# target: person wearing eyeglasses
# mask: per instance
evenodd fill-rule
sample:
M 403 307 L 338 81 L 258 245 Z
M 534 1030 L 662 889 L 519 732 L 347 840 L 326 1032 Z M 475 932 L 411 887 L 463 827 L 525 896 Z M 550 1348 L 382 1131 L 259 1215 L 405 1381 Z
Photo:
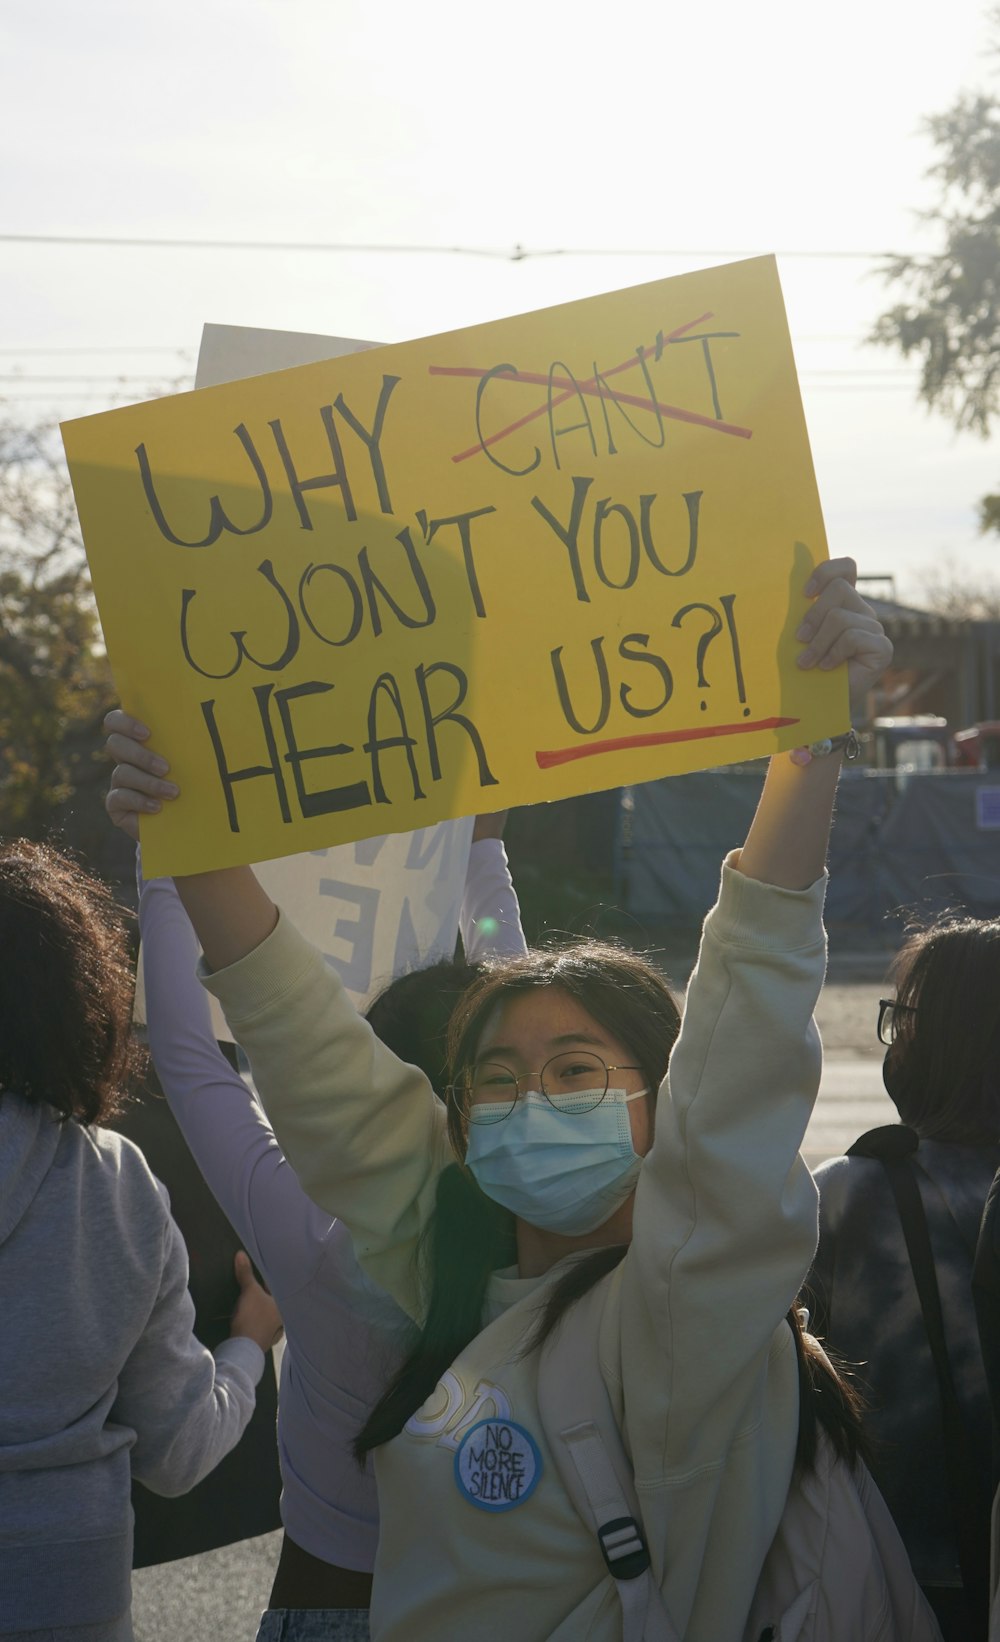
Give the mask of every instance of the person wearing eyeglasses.
M 206 980 L 249 1056 L 259 1092 L 283 1149 L 311 1197 L 345 1222 L 369 1281 L 390 1293 L 421 1330 L 413 1351 L 365 1424 L 357 1448 L 374 1453 L 381 1520 L 370 1625 L 376 1642 L 498 1642 L 619 1642 L 625 1609 L 615 1567 L 563 1484 L 540 1410 L 540 1338 L 587 1295 L 597 1318 L 589 1344 L 636 1472 L 647 1561 L 659 1598 L 684 1642 L 728 1642 L 743 1635 L 761 1570 L 789 1495 L 810 1379 L 800 1335 L 785 1323 L 815 1249 L 816 1193 L 799 1150 L 819 1084 L 820 1045 L 811 1015 L 824 974 L 824 863 L 844 738 L 773 758 L 745 846 L 724 863 L 719 903 L 709 915 L 676 1042 L 677 1012 L 665 983 L 650 962 L 602 945 L 545 950 L 491 969 L 461 1000 L 450 1032 L 453 1074 L 446 1108 L 422 1073 L 394 1058 L 353 1010 L 336 977 L 279 913 L 247 868 L 176 880 L 205 952 Z M 852 561 L 824 562 L 811 575 L 800 634 L 803 667 L 848 664 L 852 688 L 862 695 L 888 663 L 892 647 L 856 588 Z M 110 813 L 154 812 L 168 796 L 162 764 L 119 717 L 108 744 L 118 760 Z M 483 1214 L 441 1248 L 442 1198 L 472 1190 Z M 818 1417 L 846 1424 L 832 1374 L 814 1364 L 824 1386 Z M 448 1279 L 448 1261 L 469 1248 L 462 1284 Z
M 858 1364 L 875 1478 L 896 1521 L 917 1576 L 949 1641 L 974 1642 L 986 1635 L 987 1530 L 991 1481 L 991 1412 L 971 1290 L 973 1260 L 984 1204 L 1000 1160 L 1000 921 L 947 916 L 911 932 L 892 964 L 893 996 L 880 1000 L 876 1032 L 885 1049 L 883 1079 L 902 1121 L 862 1137 L 847 1155 L 824 1162 L 815 1173 L 821 1196 L 819 1248 L 807 1285 L 812 1327 L 842 1358 Z M 926 1228 L 930 1277 L 938 1297 L 944 1394 L 935 1356 L 938 1333 L 933 1292 L 922 1305 L 921 1220 Z

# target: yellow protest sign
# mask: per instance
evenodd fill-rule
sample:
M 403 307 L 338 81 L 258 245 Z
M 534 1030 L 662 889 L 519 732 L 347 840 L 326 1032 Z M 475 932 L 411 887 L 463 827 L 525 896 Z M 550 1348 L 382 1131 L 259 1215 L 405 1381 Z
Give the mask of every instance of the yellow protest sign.
M 123 705 L 150 725 L 183 796 L 143 824 L 144 863 L 153 875 L 241 863 L 761 755 L 847 727 L 845 677 L 799 671 L 794 663 L 808 571 L 827 551 L 775 263 L 763 257 L 443 335 L 259 376 L 67 423 L 63 435 L 110 658 Z

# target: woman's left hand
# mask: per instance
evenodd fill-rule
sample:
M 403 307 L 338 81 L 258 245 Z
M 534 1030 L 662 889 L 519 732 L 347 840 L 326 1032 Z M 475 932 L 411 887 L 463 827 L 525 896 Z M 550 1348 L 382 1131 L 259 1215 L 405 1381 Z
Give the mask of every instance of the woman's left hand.
M 797 665 L 804 669 L 816 667 L 827 671 L 847 661 L 852 706 L 863 703 L 866 693 L 892 662 L 893 647 L 878 619 L 856 589 L 857 566 L 851 558 L 825 561 L 815 569 L 804 591 L 814 602 L 797 630 L 796 637 L 806 646 L 797 658 Z

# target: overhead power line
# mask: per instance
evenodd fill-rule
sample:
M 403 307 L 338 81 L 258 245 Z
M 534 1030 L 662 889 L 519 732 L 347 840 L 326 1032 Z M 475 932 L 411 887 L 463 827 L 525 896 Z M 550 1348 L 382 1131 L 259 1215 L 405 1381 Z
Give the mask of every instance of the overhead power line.
M 124 354 L 133 357 L 137 355 L 168 354 L 178 359 L 189 360 L 192 356 L 192 350 L 188 347 L 161 345 L 145 346 L 141 345 L 127 346 L 116 346 L 88 345 L 84 346 L 0 346 L 0 355 L 59 357 L 69 355 L 95 354 L 105 356 Z
M 94 373 L 85 375 L 55 374 L 38 374 L 23 372 L 0 372 L 0 383 L 29 386 L 78 383 L 93 386 L 104 383 L 116 384 L 149 383 L 151 374 Z M 902 378 L 911 382 L 916 375 L 916 368 L 890 367 L 884 371 L 847 368 L 840 369 L 814 370 L 807 367 L 797 373 L 800 379 L 834 378 L 855 380 L 863 378 L 876 382 Z M 168 379 L 172 382 L 193 380 L 193 372 L 186 371 Z
M 18 391 L 10 392 L 0 388 L 0 413 L 4 407 L 32 403 L 46 404 L 63 414 L 62 407 L 97 402 L 107 408 L 117 408 L 134 403 L 134 399 L 108 392 L 63 393 L 58 391 L 22 393 Z M 879 382 L 801 382 L 802 390 L 810 395 L 834 393 L 864 396 L 889 393 L 906 394 L 913 400 L 913 385 L 911 381 L 892 380 Z
M 149 373 L 134 374 L 114 373 L 88 373 L 84 375 L 54 374 L 38 374 L 23 372 L 0 372 L 0 383 L 22 384 L 26 386 L 57 383 L 85 383 L 92 386 L 101 383 L 123 384 L 149 381 L 150 377 Z M 189 369 L 169 378 L 171 381 L 193 379 L 193 373 Z
M 800 382 L 812 387 L 835 385 L 860 388 L 912 384 L 917 374 L 916 366 L 889 366 L 882 370 L 847 366 L 839 368 L 817 369 L 805 367 L 797 372 Z M 59 373 L 8 372 L 0 371 L 0 384 L 8 384 L 15 388 L 31 388 L 61 384 L 67 390 L 77 384 L 95 389 L 104 384 L 110 384 L 112 388 L 135 384 L 151 385 L 150 373 L 137 374 L 90 372 L 83 374 Z M 174 388 L 193 380 L 193 373 L 189 370 L 164 379 Z
M 169 355 L 183 362 L 192 362 L 195 351 L 188 345 L 146 345 L 140 344 L 107 346 L 99 344 L 86 345 L 26 346 L 0 345 L 0 356 L 17 357 L 60 357 L 90 355 L 106 357 L 124 355 L 130 358 L 144 357 L 156 354 Z M 794 334 L 795 345 L 830 343 L 859 343 L 857 332 Z
M 643 247 L 528 247 L 518 244 L 508 248 L 451 245 L 401 244 L 354 242 L 277 241 L 152 237 L 0 233 L 0 242 L 51 245 L 202 250 L 267 251 L 309 253 L 455 255 L 514 261 L 555 257 L 624 257 L 739 258 L 772 253 L 785 258 L 869 260 L 889 259 L 899 254 L 885 249 L 871 250 L 840 249 L 816 250 L 799 248 L 782 250 L 694 249 Z

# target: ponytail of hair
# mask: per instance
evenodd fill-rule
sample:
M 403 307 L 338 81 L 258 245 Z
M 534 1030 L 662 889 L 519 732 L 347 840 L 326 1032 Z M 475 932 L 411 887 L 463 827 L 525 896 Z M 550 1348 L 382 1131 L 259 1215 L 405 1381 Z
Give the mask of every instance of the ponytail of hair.
M 426 1253 L 430 1264 L 431 1293 L 426 1320 L 415 1347 L 372 1412 L 353 1445 L 360 1464 L 371 1450 L 394 1438 L 431 1393 L 444 1372 L 482 1328 L 482 1313 L 490 1275 L 516 1258 L 512 1217 L 489 1199 L 460 1165 L 452 1164 L 439 1177 L 435 1214 L 428 1230 Z M 815 1465 L 820 1429 L 824 1430 L 839 1458 L 851 1466 L 860 1460 L 870 1464 L 870 1447 L 862 1423 L 864 1403 L 855 1385 L 805 1330 L 796 1305 L 786 1314 L 798 1362 L 799 1405 L 796 1465 L 807 1472 Z M 524 1357 L 541 1348 L 570 1307 L 583 1297 L 624 1259 L 628 1245 L 616 1245 L 595 1250 L 574 1261 L 550 1292 L 537 1325 L 524 1347 Z
M 859 1461 L 871 1465 L 871 1446 L 863 1426 L 864 1400 L 843 1364 L 831 1359 L 819 1342 L 805 1330 L 797 1304 L 791 1308 L 786 1319 L 791 1330 L 797 1357 L 799 1389 L 799 1425 L 795 1465 L 808 1472 L 815 1465 L 820 1427 L 824 1430 L 838 1457 L 851 1467 Z
M 438 1178 L 435 1211 L 426 1231 L 421 1256 L 429 1269 L 430 1295 L 426 1317 L 415 1346 L 370 1414 L 354 1443 L 354 1455 L 362 1464 L 369 1452 L 399 1434 L 408 1420 L 428 1398 L 444 1372 L 482 1328 L 482 1314 L 490 1277 L 496 1269 L 513 1264 L 516 1259 L 513 1217 L 483 1193 L 469 1173 L 457 1163 L 449 1165 Z

